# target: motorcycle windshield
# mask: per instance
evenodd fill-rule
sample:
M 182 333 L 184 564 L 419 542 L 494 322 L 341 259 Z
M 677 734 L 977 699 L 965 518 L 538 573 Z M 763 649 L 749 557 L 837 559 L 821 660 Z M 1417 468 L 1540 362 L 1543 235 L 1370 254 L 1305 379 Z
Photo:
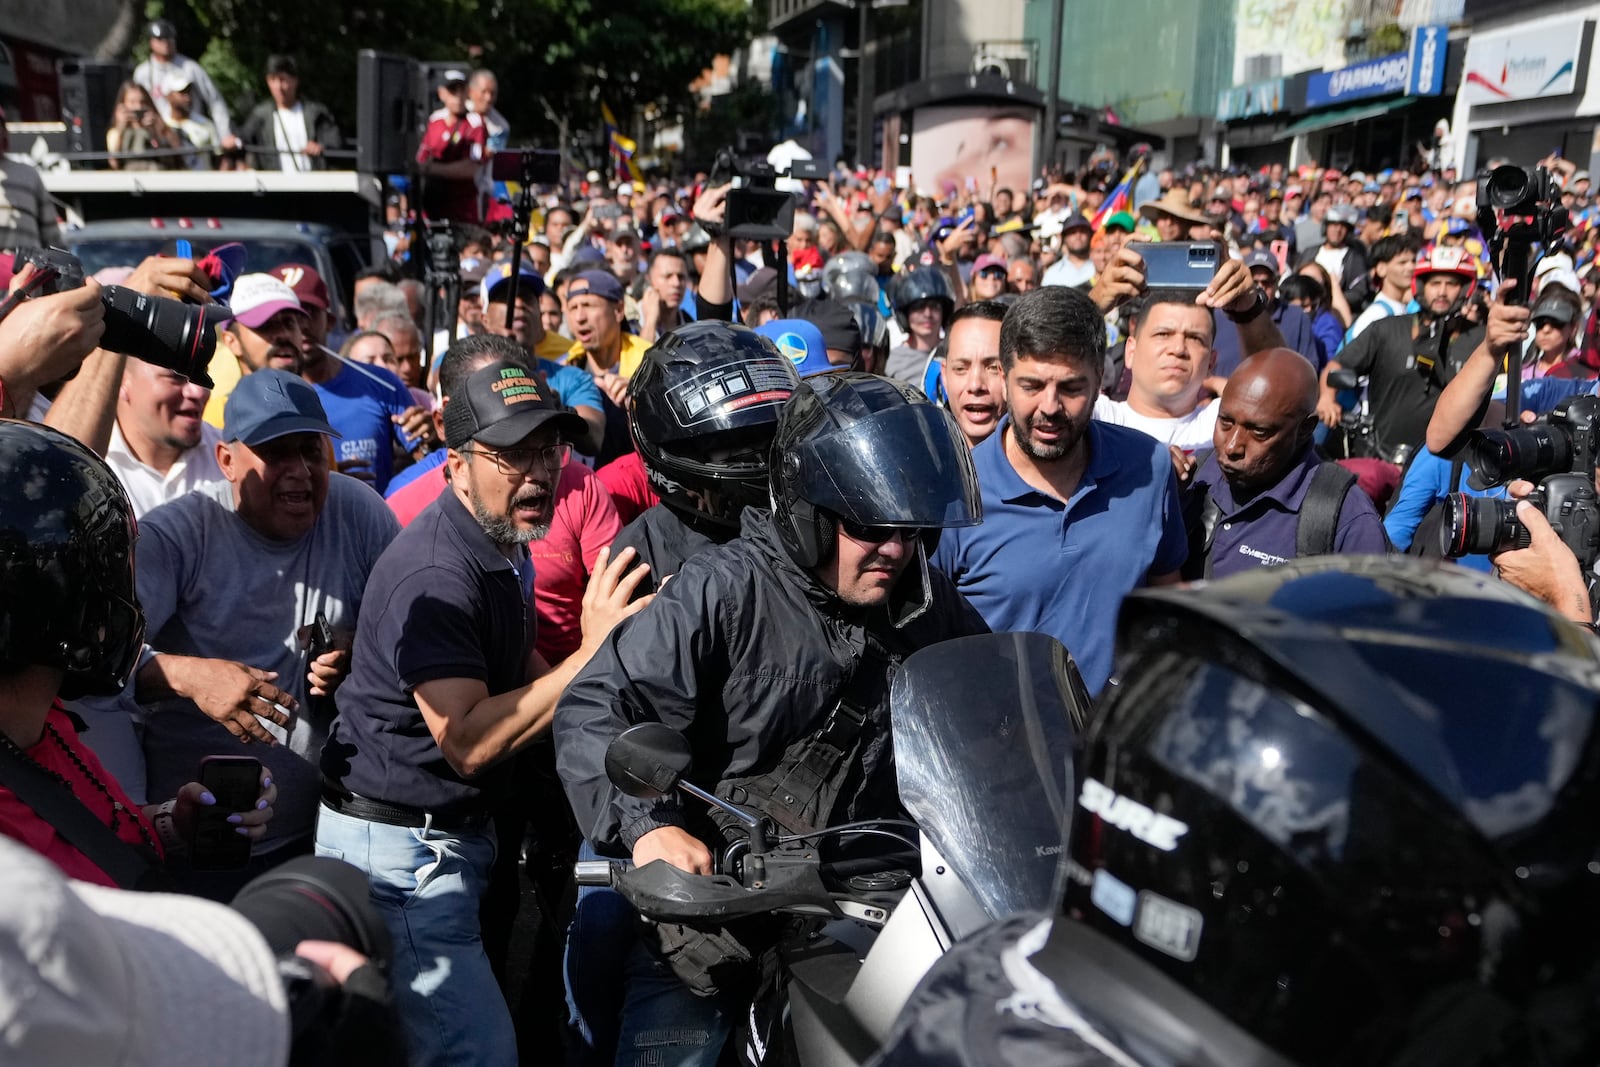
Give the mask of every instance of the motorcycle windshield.
M 1056 869 L 1065 844 L 1066 815 L 1075 789 L 1072 760 L 1075 731 L 1090 710 L 1088 693 L 1067 650 L 1057 640 L 1039 633 L 1002 633 L 960 638 L 928 647 L 909 657 L 894 680 L 891 699 L 896 765 L 901 799 L 924 833 L 992 919 L 1054 906 Z

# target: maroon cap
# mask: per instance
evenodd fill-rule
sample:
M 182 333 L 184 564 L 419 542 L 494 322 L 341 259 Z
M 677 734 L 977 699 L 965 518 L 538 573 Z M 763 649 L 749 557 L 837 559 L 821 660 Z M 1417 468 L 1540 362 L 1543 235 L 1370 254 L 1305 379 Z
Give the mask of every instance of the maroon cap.
M 290 285 L 303 306 L 311 306 L 326 311 L 330 307 L 327 287 L 320 274 L 311 266 L 298 263 L 287 263 L 274 268 L 268 273 Z

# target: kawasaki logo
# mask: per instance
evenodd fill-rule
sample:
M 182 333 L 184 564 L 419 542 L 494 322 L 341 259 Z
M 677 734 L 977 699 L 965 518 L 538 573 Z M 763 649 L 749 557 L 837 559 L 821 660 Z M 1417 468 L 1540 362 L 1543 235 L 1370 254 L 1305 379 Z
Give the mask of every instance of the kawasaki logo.
M 1157 812 L 1134 800 L 1120 795 L 1105 785 L 1091 778 L 1085 778 L 1078 802 L 1084 809 L 1103 818 L 1108 823 L 1131 834 L 1147 844 L 1164 851 L 1172 851 L 1180 838 L 1188 832 L 1188 824 Z

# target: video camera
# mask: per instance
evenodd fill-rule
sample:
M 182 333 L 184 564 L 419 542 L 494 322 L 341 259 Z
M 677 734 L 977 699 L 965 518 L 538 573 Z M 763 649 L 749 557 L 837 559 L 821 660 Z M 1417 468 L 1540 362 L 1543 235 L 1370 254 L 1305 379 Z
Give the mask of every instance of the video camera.
M 776 189 L 777 179 L 824 180 L 828 174 L 827 166 L 812 160 L 794 160 L 787 170 L 779 171 L 764 160 L 740 160 L 730 147 L 718 151 L 708 182 L 708 186 L 716 186 L 733 179 L 741 179 L 744 185 L 728 191 L 723 231 L 735 239 L 761 241 L 786 241 L 792 233 L 796 199 L 793 193 Z
M 101 286 L 101 298 L 104 308 L 104 331 L 99 347 L 170 369 L 210 389 L 213 384 L 206 371 L 216 346 L 215 325 L 229 316 L 223 305 L 194 305 L 116 285 Z M 26 263 L 36 267 L 22 292 L 28 297 L 49 296 L 83 287 L 86 277 L 80 259 L 63 249 L 49 248 L 17 252 L 13 269 L 19 273 Z M 8 301 L 0 307 L 0 320 L 13 311 L 19 302 Z
M 1476 431 L 1469 440 L 1467 458 L 1475 489 L 1502 485 L 1514 479 L 1538 480 L 1537 488 L 1526 499 L 1541 510 L 1588 575 L 1600 554 L 1600 510 L 1594 485 L 1596 460 L 1600 453 L 1600 397 L 1578 396 L 1564 399 L 1543 422 L 1508 430 Z M 1528 547 L 1531 534 L 1516 515 L 1515 501 L 1472 497 L 1459 493 L 1449 496 L 1441 532 L 1441 553 L 1450 558 Z M 1591 578 L 1591 598 L 1596 592 Z
M 1560 204 L 1561 190 L 1548 171 L 1541 167 L 1530 171 L 1514 165 L 1503 165 L 1480 175 L 1478 181 L 1477 223 L 1487 242 L 1496 273 L 1504 281 L 1517 281 L 1516 287 L 1505 294 L 1502 299 L 1519 305 L 1529 302 L 1534 268 L 1533 250 L 1536 244 L 1547 251 L 1566 230 L 1570 221 L 1568 213 Z

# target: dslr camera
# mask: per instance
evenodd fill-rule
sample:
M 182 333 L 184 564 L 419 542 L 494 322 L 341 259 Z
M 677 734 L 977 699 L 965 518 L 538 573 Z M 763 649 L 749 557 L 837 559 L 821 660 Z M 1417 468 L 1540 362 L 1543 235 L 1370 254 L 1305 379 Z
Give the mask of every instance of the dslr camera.
M 1543 422 L 1508 430 L 1476 431 L 1469 440 L 1467 460 L 1474 487 L 1485 488 L 1520 478 L 1538 482 L 1536 490 L 1525 499 L 1540 509 L 1589 576 L 1600 552 L 1600 509 L 1594 484 L 1596 459 L 1600 452 L 1600 397 L 1578 396 L 1564 399 Z M 1441 552 L 1450 558 L 1528 547 L 1530 531 L 1516 516 L 1515 501 L 1472 497 L 1459 493 L 1449 496 L 1441 532 Z
M 107 285 L 100 288 L 104 312 L 104 331 L 99 347 L 133 357 L 174 371 L 209 389 L 214 386 L 206 371 L 217 344 L 214 326 L 228 317 L 228 310 L 221 305 L 196 306 L 171 298 L 152 296 L 123 286 Z M 79 258 L 59 248 L 17 252 L 13 268 L 19 272 L 26 263 L 37 268 L 28 290 L 30 296 L 46 296 L 79 288 L 85 284 L 85 275 Z
M 764 160 L 740 160 L 730 147 L 718 151 L 707 186 L 719 185 L 731 179 L 740 179 L 742 184 L 728 192 L 723 231 L 732 238 L 764 242 L 785 241 L 791 236 L 796 202 L 794 194 L 776 189 L 777 179 L 820 180 L 827 178 L 826 165 L 810 160 L 795 160 L 787 170 L 779 171 Z

